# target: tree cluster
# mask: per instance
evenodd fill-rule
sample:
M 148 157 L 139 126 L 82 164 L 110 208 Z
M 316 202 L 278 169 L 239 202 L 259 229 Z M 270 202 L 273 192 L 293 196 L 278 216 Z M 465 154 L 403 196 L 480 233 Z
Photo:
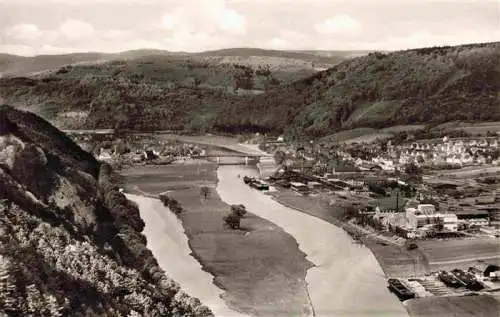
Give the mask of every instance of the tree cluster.
M 160 197 L 160 199 L 164 205 L 170 209 L 170 210 L 176 214 L 179 214 L 183 212 L 183 208 L 177 200 L 171 197 L 170 197 L 166 194 L 161 194 Z
M 224 223 L 232 229 L 240 229 L 240 227 L 241 219 L 246 215 L 247 211 L 244 205 L 240 204 L 236 205 L 231 205 L 231 212 L 230 214 L 223 217 Z

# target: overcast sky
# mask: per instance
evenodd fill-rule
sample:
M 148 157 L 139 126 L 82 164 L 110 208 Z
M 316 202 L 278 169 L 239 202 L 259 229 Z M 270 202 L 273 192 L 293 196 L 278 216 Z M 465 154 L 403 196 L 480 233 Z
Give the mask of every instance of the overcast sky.
M 257 0 L 0 0 L 0 52 L 25 55 L 94 51 L 113 52 L 143 48 L 163 49 L 174 51 L 198 51 L 234 47 L 254 47 L 280 49 L 362 50 L 392 50 L 439 45 L 450 45 L 480 42 L 500 41 L 500 0 Z

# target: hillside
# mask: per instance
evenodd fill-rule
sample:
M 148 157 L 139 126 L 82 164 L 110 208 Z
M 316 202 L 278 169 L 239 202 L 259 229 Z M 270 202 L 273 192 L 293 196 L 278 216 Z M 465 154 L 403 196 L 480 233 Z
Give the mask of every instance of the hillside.
M 261 130 L 287 130 L 291 133 L 305 133 L 312 136 L 321 136 L 329 134 L 336 130 L 360 127 L 381 127 L 399 124 L 430 123 L 439 123 L 455 120 L 479 121 L 484 120 L 499 120 L 500 113 L 500 43 L 490 43 L 450 47 L 437 47 L 403 51 L 385 54 L 375 53 L 343 62 L 327 70 L 284 87 L 279 87 L 265 94 L 253 97 L 236 106 L 228 106 L 225 111 L 226 115 L 217 122 L 220 128 L 230 131 L 249 125 Z
M 339 57 L 320 58 L 310 54 L 248 49 L 236 49 L 192 54 L 149 50 L 130 51 L 118 54 L 114 60 L 106 61 L 102 55 L 93 56 L 101 61 L 82 62 L 33 74 L 29 77 L 10 77 L 0 78 L 0 99 L 5 102 L 36 113 L 60 127 L 68 128 L 121 127 L 138 130 L 151 129 L 186 129 L 196 131 L 210 130 L 224 105 L 240 99 L 244 96 L 262 93 L 274 87 L 290 83 L 318 72 L 312 61 L 332 62 L 321 66 L 328 67 L 339 61 Z M 76 60 L 75 55 L 62 55 L 60 58 Z
M 5 76 L 18 75 L 26 75 L 30 73 L 37 72 L 49 69 L 58 68 L 64 65 L 88 61 L 94 61 L 101 60 L 106 58 L 106 54 L 98 53 L 78 53 L 74 54 L 54 55 L 40 55 L 33 57 L 28 57 L 6 54 L 0 54 L 0 77 Z
M 108 165 L 101 165 L 89 154 L 83 151 L 65 135 L 37 116 L 6 106 L 0 106 L 0 316 L 211 316 L 210 311 L 197 300 L 184 293 L 176 282 L 168 278 L 159 267 L 151 252 L 147 249 L 145 237 L 141 234 L 144 224 L 135 205 L 126 199 L 113 184 L 113 174 Z
M 152 55 L 148 57 L 112 61 L 99 64 L 69 66 L 28 78 L 0 78 L 0 97 L 6 102 L 33 111 L 61 127 L 68 128 L 120 128 L 138 130 L 179 130 L 200 133 L 210 131 L 236 132 L 245 131 L 275 132 L 316 137 L 329 135 L 336 131 L 361 127 L 381 128 L 393 125 L 420 124 L 437 124 L 450 121 L 477 121 L 500 120 L 500 42 L 449 47 L 435 47 L 387 53 L 373 53 L 344 61 L 324 71 L 304 67 L 287 58 L 307 53 L 282 52 L 276 64 L 266 64 L 257 56 L 260 50 L 238 49 L 209 52 L 207 56 L 168 56 Z
M 251 57 L 259 59 L 263 63 L 256 66 L 263 66 L 268 64 L 272 64 L 281 68 L 294 64 L 299 68 L 305 70 L 314 70 L 314 67 L 330 67 L 350 56 L 351 52 L 347 51 L 335 51 L 326 56 L 322 54 L 315 54 L 314 51 L 306 52 L 298 52 L 274 50 L 269 50 L 249 48 L 235 48 L 222 50 L 201 52 L 197 53 L 175 52 L 160 50 L 145 49 L 126 51 L 118 53 L 100 53 L 96 52 L 53 55 L 39 55 L 31 57 L 18 56 L 9 54 L 0 54 L 0 77 L 5 76 L 26 76 L 38 72 L 50 70 L 77 63 L 87 63 L 117 60 L 131 60 L 144 58 L 181 59 L 186 60 L 188 59 L 202 61 L 206 60 L 216 62 L 216 65 L 220 63 L 234 63 Z

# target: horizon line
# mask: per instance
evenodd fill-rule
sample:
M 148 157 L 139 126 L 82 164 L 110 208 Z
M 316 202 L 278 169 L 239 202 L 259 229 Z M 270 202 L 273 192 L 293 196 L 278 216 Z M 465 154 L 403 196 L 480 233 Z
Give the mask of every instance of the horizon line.
M 426 46 L 412 47 L 397 49 L 316 49 L 284 49 L 272 48 L 250 47 L 230 47 L 213 49 L 196 51 L 171 51 L 167 49 L 153 48 L 146 48 L 148 47 L 110 52 L 85 50 L 72 52 L 48 53 L 42 54 L 26 55 L 16 54 L 0 51 L 0 55 L 7 55 L 30 58 L 44 56 L 63 56 L 79 54 L 91 54 L 116 55 L 129 52 L 148 51 L 155 51 L 172 54 L 173 55 L 191 55 L 230 50 L 255 50 L 268 51 L 309 54 L 313 52 L 322 52 L 326 53 L 331 52 L 380 52 L 389 53 L 401 51 L 424 49 L 425 48 L 454 47 L 470 45 L 476 45 L 500 43 L 500 41 L 493 41 L 489 42 L 479 42 L 456 44 L 452 45 L 444 43 L 438 45 Z

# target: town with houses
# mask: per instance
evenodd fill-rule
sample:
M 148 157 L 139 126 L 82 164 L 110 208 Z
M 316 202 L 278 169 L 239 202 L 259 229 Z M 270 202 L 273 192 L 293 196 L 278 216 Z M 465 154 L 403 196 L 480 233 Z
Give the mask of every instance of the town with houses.
M 389 288 L 402 300 L 415 297 L 439 296 L 500 291 L 498 251 L 490 246 L 500 242 L 500 166 L 498 137 L 443 138 L 394 143 L 390 140 L 365 144 L 316 144 L 312 142 L 286 142 L 284 137 L 267 137 L 256 135 L 246 141 L 269 155 L 259 158 L 257 165 L 260 170 L 261 179 L 246 178 L 245 182 L 272 195 L 290 194 L 343 207 L 343 211 L 334 216 L 348 227 L 343 227 L 358 240 L 368 236 L 374 237 L 379 245 L 393 246 L 402 252 L 422 252 L 426 270 L 415 270 L 389 275 Z M 167 140 L 155 137 L 133 136 L 123 139 L 102 135 L 96 143 L 96 136 L 72 135 L 80 145 L 95 154 L 98 159 L 120 166 L 139 164 L 170 164 L 206 158 L 212 146 L 176 140 Z M 454 267 L 433 264 L 432 259 L 426 258 L 427 253 L 438 252 L 443 258 L 456 256 L 455 244 L 471 243 L 465 248 L 474 253 L 470 261 L 457 261 L 464 265 Z M 409 261 L 419 261 L 418 257 L 408 255 Z M 445 245 L 440 249 L 432 244 L 439 245 L 443 240 Z M 239 164 L 249 164 L 247 159 Z

